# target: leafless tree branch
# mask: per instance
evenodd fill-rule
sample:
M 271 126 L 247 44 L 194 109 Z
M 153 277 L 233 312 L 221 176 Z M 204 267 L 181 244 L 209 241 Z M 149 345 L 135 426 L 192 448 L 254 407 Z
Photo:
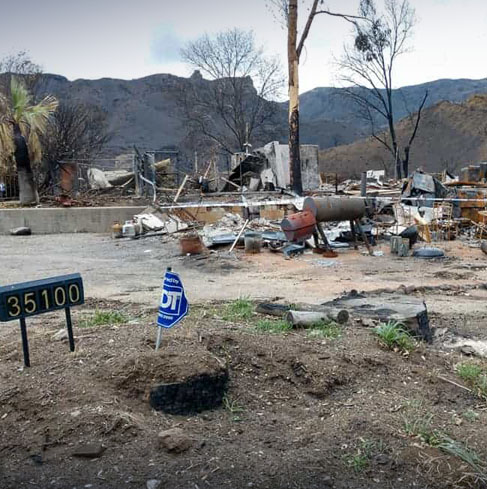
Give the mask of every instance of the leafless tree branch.
M 213 38 L 207 35 L 187 44 L 181 53 L 184 60 L 210 79 L 206 80 L 196 74 L 184 86 L 179 98 L 179 105 L 185 119 L 192 125 L 191 130 L 198 130 L 227 151 L 231 152 L 242 150 L 247 138 L 257 138 L 266 128 L 267 123 L 277 112 L 276 100 L 284 83 L 284 79 L 279 61 L 276 57 L 266 56 L 262 47 L 256 46 L 253 33 L 235 29 L 216 34 Z
M 346 48 L 343 57 L 338 63 L 344 81 L 356 88 L 345 92 L 358 104 L 362 111 L 366 108 L 367 118 L 372 124 L 372 136 L 388 149 L 396 164 L 396 175 L 399 179 L 402 173 L 407 173 L 408 169 L 410 147 L 416 136 L 419 126 L 421 111 L 426 103 L 427 93 L 423 99 L 417 112 L 418 116 L 408 143 L 405 147 L 405 156 L 402 167 L 399 156 L 400 148 L 395 126 L 393 87 L 393 75 L 396 59 L 407 50 L 407 46 L 415 21 L 414 11 L 407 0 L 385 0 L 383 14 L 378 13 L 373 0 L 361 0 L 359 14 L 367 19 L 367 23 L 360 19 L 354 20 L 354 45 Z M 388 128 L 384 135 L 377 136 L 375 126 L 377 118 L 385 123 Z

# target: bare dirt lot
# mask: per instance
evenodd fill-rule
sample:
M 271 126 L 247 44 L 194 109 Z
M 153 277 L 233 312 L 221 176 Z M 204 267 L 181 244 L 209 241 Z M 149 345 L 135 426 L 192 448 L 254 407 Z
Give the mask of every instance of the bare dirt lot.
M 413 285 L 418 286 L 447 284 L 474 285 L 487 282 L 487 261 L 478 248 L 470 248 L 459 242 L 450 242 L 441 247 L 448 253 L 445 260 L 426 262 L 418 259 L 402 259 L 390 254 L 386 243 L 375 248 L 384 251 L 384 256 L 372 257 L 353 250 L 340 251 L 337 259 L 326 259 L 310 253 L 292 260 L 284 260 L 283 255 L 266 252 L 256 255 L 246 255 L 240 251 L 231 256 L 222 251 L 217 255 L 182 257 L 177 240 L 173 239 L 150 238 L 137 240 L 113 240 L 107 236 L 88 234 L 66 234 L 24 237 L 2 236 L 0 243 L 0 255 L 2 259 L 2 283 L 12 283 L 65 273 L 80 272 L 83 277 L 88 296 L 106 299 L 157 305 L 165 268 L 170 266 L 181 275 L 191 303 L 212 300 L 231 300 L 241 296 L 266 299 L 281 296 L 284 300 L 317 303 L 334 298 L 348 289 L 368 290 Z M 457 303 L 439 298 L 440 304 L 438 310 L 443 311 L 447 308 L 465 307 L 468 311 L 475 307 L 476 301 L 466 298 L 466 303 Z M 430 306 L 436 308 L 436 298 Z
M 436 261 L 391 257 L 384 245 L 384 257 L 370 257 L 348 250 L 333 261 L 311 254 L 289 261 L 267 252 L 250 257 L 239 252 L 233 257 L 179 257 L 177 244 L 153 239 L 117 242 L 105 237 L 85 235 L 1 237 L 3 284 L 80 271 L 84 279 L 87 303 L 73 311 L 77 349 L 71 354 L 66 342 L 52 338 L 64 326 L 62 314 L 55 313 L 28 319 L 32 368 L 24 369 L 17 323 L 0 323 L 0 488 L 149 488 L 404 488 L 485 487 L 487 418 L 483 387 L 458 374 L 458 365 L 467 364 L 484 368 L 484 360 L 446 349 L 442 338 L 449 334 L 485 340 L 487 263 L 481 251 L 456 242 L 446 244 L 447 260 Z M 408 285 L 421 288 L 412 294 L 426 301 L 437 336 L 431 345 L 420 344 L 408 354 L 387 349 L 379 343 L 373 329 L 353 319 L 343 327 L 322 331 L 282 329 L 282 323 L 247 310 L 235 309 L 230 301 L 244 295 L 254 300 L 280 297 L 282 302 L 322 303 L 348 290 L 405 289 Z M 149 407 L 148 394 L 153 385 L 173 380 L 175 367 L 184 370 L 199 364 L 209 355 L 229 370 L 229 386 L 222 408 L 185 416 L 164 414 Z M 154 353 L 155 319 L 163 271 L 167 265 L 180 272 L 192 305 L 189 318 L 164 335 L 162 350 Z M 161 443 L 159 432 L 178 427 L 185 442 L 175 449 Z M 103 446 L 102 454 L 92 459 L 74 455 L 89 444 Z

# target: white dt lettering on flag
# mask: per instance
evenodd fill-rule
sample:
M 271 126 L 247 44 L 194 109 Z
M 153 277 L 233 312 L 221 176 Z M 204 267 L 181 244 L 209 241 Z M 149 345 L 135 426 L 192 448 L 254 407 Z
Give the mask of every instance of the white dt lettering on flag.
M 160 307 L 164 309 L 169 309 L 175 312 L 178 310 L 179 303 L 181 299 L 182 295 L 182 291 L 174 291 L 164 290 L 163 295 L 161 301 Z

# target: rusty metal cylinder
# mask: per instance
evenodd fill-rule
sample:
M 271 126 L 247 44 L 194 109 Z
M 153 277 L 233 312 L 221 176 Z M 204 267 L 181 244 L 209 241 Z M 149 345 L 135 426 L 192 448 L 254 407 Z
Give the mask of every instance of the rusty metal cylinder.
M 313 197 L 305 197 L 303 200 L 302 209 L 303 210 L 310 211 L 315 217 L 317 213 L 317 207 Z
M 365 200 L 360 198 L 341 197 L 321 197 L 312 199 L 316 207 L 316 222 L 342 221 L 348 221 L 362 218 L 366 212 L 366 207 Z M 305 210 L 307 204 L 305 201 Z
M 286 237 L 289 241 L 304 241 L 312 236 L 316 223 L 315 217 L 312 211 L 306 209 L 306 210 L 286 216 L 281 223 L 281 228 Z

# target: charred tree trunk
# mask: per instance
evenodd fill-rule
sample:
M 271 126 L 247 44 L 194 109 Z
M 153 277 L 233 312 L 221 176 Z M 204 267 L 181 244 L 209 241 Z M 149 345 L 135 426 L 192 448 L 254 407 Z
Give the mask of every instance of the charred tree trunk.
M 288 37 L 288 56 L 289 78 L 289 144 L 290 166 L 290 179 L 291 189 L 301 196 L 303 190 L 302 185 L 301 165 L 300 158 L 299 123 L 299 56 L 297 50 L 297 0 L 289 0 Z
M 426 90 L 423 98 L 418 110 L 415 123 L 414 128 L 408 143 L 406 146 L 404 151 L 405 155 L 403 162 L 403 174 L 406 179 L 409 173 L 409 168 L 410 150 L 413 143 L 417 134 L 421 118 L 422 111 L 427 100 L 428 96 L 428 91 Z
M 30 160 L 29 152 L 25 138 L 22 134 L 19 125 L 15 123 L 13 126 L 14 140 L 15 150 L 14 154 L 18 176 L 19 190 L 19 197 L 21 205 L 28 205 L 37 204 L 39 200 L 37 192 Z
M 399 149 L 396 142 L 394 140 L 393 145 L 393 153 L 395 164 L 395 176 L 397 180 L 401 180 L 402 176 L 401 159 L 399 153 Z
M 395 129 L 392 104 L 392 94 L 390 88 L 386 88 L 387 96 L 387 105 L 388 109 L 387 112 L 387 120 L 389 128 L 393 154 L 395 165 L 395 176 L 398 181 L 402 178 L 401 160 L 398 147 Z
M 404 156 L 403 165 L 403 172 L 404 178 L 407 178 L 409 173 L 409 165 L 410 147 L 408 146 L 406 146 L 404 150 L 405 158 Z

